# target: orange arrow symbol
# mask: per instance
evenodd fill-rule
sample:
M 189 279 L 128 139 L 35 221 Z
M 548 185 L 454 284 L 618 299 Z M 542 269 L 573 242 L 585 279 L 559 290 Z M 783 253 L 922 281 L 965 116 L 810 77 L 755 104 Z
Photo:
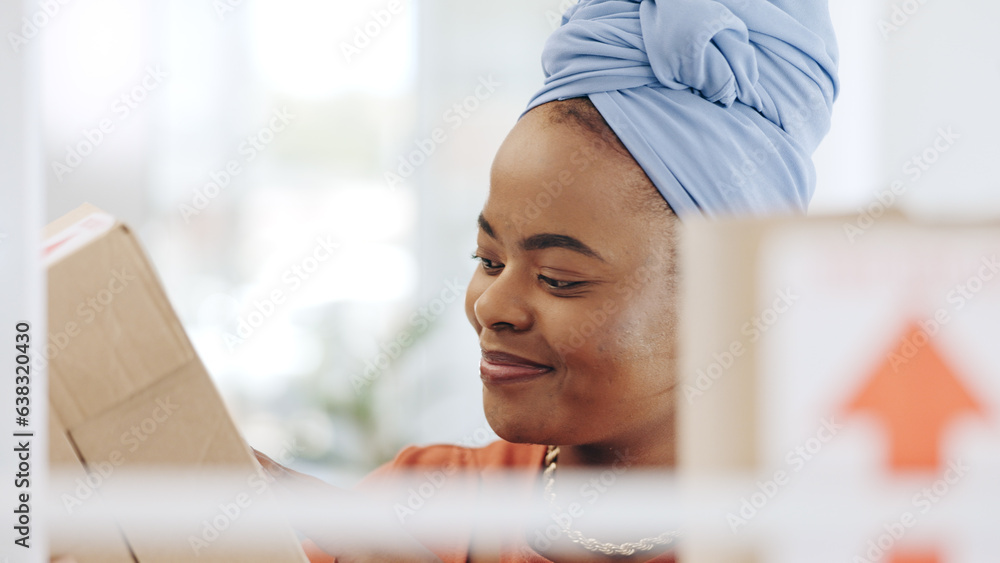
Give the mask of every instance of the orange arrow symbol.
M 888 431 L 890 442 L 890 467 L 896 470 L 937 470 L 940 466 L 940 450 L 943 433 L 948 425 L 964 412 L 985 413 L 981 407 L 938 353 L 926 332 L 917 323 L 912 323 L 901 341 L 863 386 L 860 391 L 846 407 L 848 413 L 866 411 L 880 418 Z

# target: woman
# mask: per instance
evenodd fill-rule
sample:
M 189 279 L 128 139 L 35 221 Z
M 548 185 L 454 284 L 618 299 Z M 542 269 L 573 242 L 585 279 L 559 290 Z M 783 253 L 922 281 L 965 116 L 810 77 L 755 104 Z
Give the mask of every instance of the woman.
M 524 478 L 513 494 L 572 499 L 576 485 L 556 478 L 570 468 L 671 468 L 675 462 L 674 396 L 677 319 L 676 249 L 680 218 L 698 215 L 754 215 L 804 211 L 815 184 L 810 156 L 829 126 L 830 109 L 837 90 L 835 45 L 825 2 L 742 0 L 584 0 L 569 10 L 543 53 L 547 82 L 499 149 L 492 169 L 489 196 L 478 220 L 477 269 L 468 287 L 465 311 L 480 340 L 484 409 L 490 425 L 503 440 L 477 450 L 445 445 L 407 449 L 367 479 L 362 488 L 386 493 L 385 477 L 405 469 L 448 469 L 450 489 L 461 497 L 480 497 L 487 473 L 499 468 L 516 469 Z M 395 553 L 389 560 L 498 561 L 670 561 L 676 534 L 670 529 L 623 538 L 592 537 L 563 519 L 554 538 L 537 523 L 489 537 L 474 526 L 453 530 L 454 540 L 425 548 L 415 543 L 405 557 Z M 308 477 L 288 471 L 260 455 L 261 461 L 286 484 L 323 488 Z M 396 513 L 418 541 L 425 534 L 419 514 Z M 307 531 L 330 554 L 342 549 L 320 529 Z M 341 561 L 383 560 L 384 554 L 339 554 Z

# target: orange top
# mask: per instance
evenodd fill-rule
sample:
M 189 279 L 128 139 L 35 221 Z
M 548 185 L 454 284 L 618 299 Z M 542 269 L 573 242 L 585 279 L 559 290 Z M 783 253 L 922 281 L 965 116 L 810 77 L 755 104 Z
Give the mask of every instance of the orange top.
M 378 468 L 363 479 L 357 488 L 381 496 L 392 493 L 379 486 L 380 479 L 405 472 L 422 475 L 421 487 L 404 489 L 391 497 L 398 501 L 393 504 L 396 515 L 407 529 L 416 539 L 421 540 L 421 521 L 433 521 L 433 497 L 443 498 L 449 495 L 460 495 L 464 498 L 478 498 L 485 482 L 504 474 L 510 475 L 510 469 L 523 468 L 524 472 L 514 472 L 516 480 L 513 484 L 516 491 L 526 495 L 534 494 L 534 485 L 542 467 L 546 449 L 545 445 L 515 444 L 500 440 L 481 448 L 469 448 L 451 445 L 411 446 L 404 449 L 391 461 Z M 500 563 L 553 563 L 531 548 L 521 533 L 506 535 L 499 542 Z M 457 539 L 445 546 L 423 543 L 445 563 L 467 563 L 473 531 L 473 523 L 469 522 L 464 529 L 453 530 Z M 335 561 L 308 541 L 305 545 L 311 563 L 326 563 Z M 647 563 L 674 563 L 674 556 L 668 553 L 649 560 Z

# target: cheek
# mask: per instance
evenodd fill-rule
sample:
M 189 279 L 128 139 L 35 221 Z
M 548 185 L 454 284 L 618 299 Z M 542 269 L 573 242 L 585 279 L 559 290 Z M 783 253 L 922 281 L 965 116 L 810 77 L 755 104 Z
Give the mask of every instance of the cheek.
M 621 358 L 637 368 L 641 367 L 658 371 L 671 362 L 675 354 L 676 320 L 673 296 L 668 292 L 660 290 L 637 292 L 631 300 L 628 308 L 622 311 L 617 320 L 617 324 L 607 337 L 616 339 L 613 345 Z
M 630 314 L 618 299 L 604 299 L 603 301 L 580 308 L 575 307 L 549 311 L 545 317 L 555 350 L 563 363 L 574 371 L 593 372 L 604 372 L 623 355 L 623 347 L 628 344 L 627 339 L 623 339 L 621 335 L 632 332 L 627 325 Z
M 643 371 L 646 365 L 659 363 L 672 354 L 673 325 L 668 321 L 672 313 L 669 300 L 649 292 L 636 291 L 627 296 L 617 295 L 615 299 L 606 300 L 601 307 L 591 307 L 563 319 L 559 341 L 564 345 L 556 348 L 566 365 L 584 371 L 620 372 Z

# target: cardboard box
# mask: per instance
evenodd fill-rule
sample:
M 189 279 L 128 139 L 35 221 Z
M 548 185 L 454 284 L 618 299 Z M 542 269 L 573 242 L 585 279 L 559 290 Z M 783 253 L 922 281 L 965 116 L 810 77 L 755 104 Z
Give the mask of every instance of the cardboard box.
M 113 518 L 108 518 L 99 492 L 93 491 L 88 482 L 88 476 L 72 444 L 64 427 L 55 412 L 50 405 L 49 420 L 49 458 L 53 476 L 58 477 L 52 481 L 51 493 L 66 510 L 64 529 L 52 529 L 50 551 L 53 555 L 72 554 L 78 563 L 131 563 L 135 561 L 121 532 Z M 89 527 L 88 534 L 77 533 L 77 528 L 86 523 Z M 100 524 L 94 525 L 93 518 L 101 519 Z
M 49 341 L 45 354 L 49 366 L 50 400 L 55 416 L 52 428 L 52 458 L 55 464 L 72 465 L 74 458 L 91 473 L 101 475 L 97 494 L 105 499 L 127 500 L 135 481 L 153 475 L 182 475 L 192 487 L 212 481 L 214 489 L 190 505 L 168 507 L 181 513 L 182 525 L 159 530 L 128 517 L 116 518 L 125 541 L 115 543 L 113 530 L 108 530 L 107 558 L 92 561 L 131 561 L 122 550 L 123 544 L 139 563 L 195 560 L 215 562 L 307 562 L 298 540 L 288 526 L 269 527 L 267 535 L 252 530 L 256 518 L 264 517 L 271 491 L 247 485 L 259 481 L 260 469 L 249 447 L 244 442 L 172 309 L 147 258 L 129 228 L 93 206 L 85 205 L 51 224 L 45 231 L 49 295 Z M 213 518 L 235 498 L 248 499 L 237 516 L 228 515 L 213 526 Z M 149 490 L 156 490 L 163 484 L 149 480 Z
M 879 541 L 886 528 L 859 515 L 878 514 L 882 507 L 894 506 L 900 489 L 908 493 L 916 479 L 933 479 L 952 469 L 954 460 L 974 459 L 978 475 L 992 476 L 1000 439 L 989 429 L 1000 409 L 1000 365 L 996 361 L 996 335 L 1000 333 L 1000 226 L 994 223 L 925 223 L 889 213 L 872 216 L 867 212 L 857 216 L 734 221 L 693 221 L 686 223 L 682 251 L 681 355 L 677 390 L 679 474 L 696 497 L 715 499 L 711 492 L 733 484 L 731 499 L 717 504 L 717 514 L 689 541 L 682 542 L 678 559 L 689 563 L 760 562 L 778 552 L 788 561 L 815 560 L 816 546 L 831 541 L 822 551 L 833 560 L 857 560 L 869 542 Z M 956 510 L 945 515 L 966 530 L 982 518 L 977 512 Z M 933 537 L 954 548 L 961 540 L 941 528 L 922 537 Z M 989 493 L 971 480 L 961 483 L 969 498 L 984 497 Z M 958 492 L 948 502 L 961 503 Z

